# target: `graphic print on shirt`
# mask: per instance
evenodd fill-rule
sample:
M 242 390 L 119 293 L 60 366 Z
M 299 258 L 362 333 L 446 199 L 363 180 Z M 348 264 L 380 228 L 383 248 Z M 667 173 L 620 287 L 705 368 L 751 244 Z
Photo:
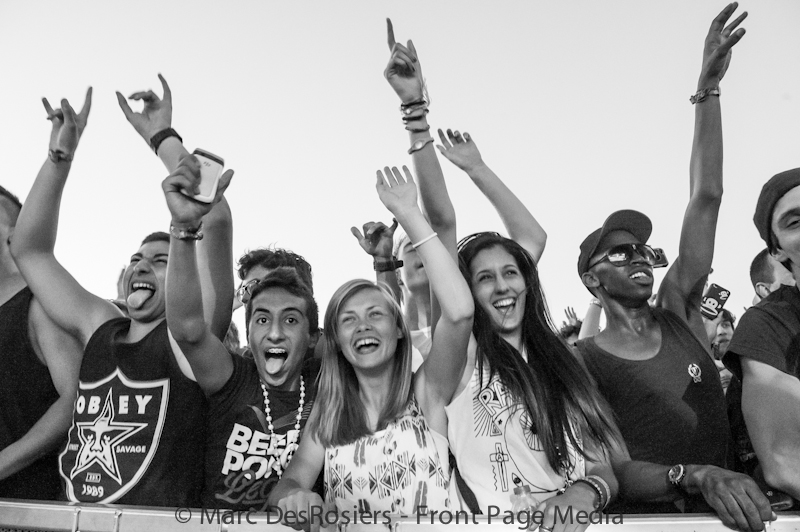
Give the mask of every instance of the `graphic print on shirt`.
M 539 485 L 532 479 L 525 476 L 522 471 L 525 464 L 530 461 L 530 455 L 526 452 L 521 456 L 515 456 L 510 452 L 509 435 L 512 431 L 521 430 L 529 451 L 544 453 L 544 449 L 536 431 L 533 420 L 524 405 L 515 401 L 511 394 L 501 382 L 498 374 L 494 374 L 488 383 L 473 395 L 473 408 L 475 437 L 495 440 L 492 451 L 487 458 L 491 464 L 493 475 L 491 480 L 496 491 L 507 492 L 524 485 L 530 485 L 533 492 L 551 492 L 551 490 Z M 560 474 L 567 478 L 572 478 L 578 462 L 582 458 L 574 453 L 572 446 L 568 446 L 568 461 Z M 477 387 L 481 372 L 476 370 L 473 375 L 471 386 Z
M 443 468 L 428 428 L 416 404 L 412 403 L 403 417 L 375 435 L 363 437 L 352 444 L 326 449 L 326 498 L 330 501 L 336 501 L 340 510 L 352 502 L 359 512 L 381 511 L 386 509 L 393 513 L 412 515 L 420 507 L 448 507 L 450 502 L 446 498 L 449 481 Z M 430 485 L 441 489 L 436 491 L 445 494 L 444 500 L 432 500 Z
M 286 469 L 298 445 L 302 432 L 295 429 L 297 409 L 273 421 L 273 435 L 271 439 L 261 405 L 250 405 L 252 410 L 263 430 L 257 430 L 236 422 L 231 430 L 226 445 L 226 452 L 220 473 L 224 480 L 225 492 L 215 494 L 215 498 L 225 505 L 245 505 L 258 511 L 266 511 L 268 497 L 272 489 Z M 302 420 L 307 420 L 314 402 L 309 402 L 303 407 Z M 286 427 L 292 427 L 282 433 Z
M 134 487 L 146 471 L 157 449 L 164 423 L 169 391 L 169 379 L 150 381 L 132 381 L 118 368 L 103 380 L 91 383 L 80 382 L 67 446 L 60 456 L 60 472 L 65 481 L 69 500 L 75 502 L 110 503 L 117 500 Z

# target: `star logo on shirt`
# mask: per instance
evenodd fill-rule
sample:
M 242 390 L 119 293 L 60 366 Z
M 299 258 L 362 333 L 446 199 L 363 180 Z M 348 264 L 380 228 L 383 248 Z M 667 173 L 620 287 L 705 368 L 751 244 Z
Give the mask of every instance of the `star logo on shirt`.
M 115 447 L 147 426 L 147 423 L 124 422 L 115 421 L 115 415 L 112 392 L 109 388 L 101 413 L 91 422 L 76 422 L 80 445 L 75 466 L 70 473 L 71 478 L 97 463 L 106 473 L 118 483 L 122 485 L 122 481 L 117 461 Z

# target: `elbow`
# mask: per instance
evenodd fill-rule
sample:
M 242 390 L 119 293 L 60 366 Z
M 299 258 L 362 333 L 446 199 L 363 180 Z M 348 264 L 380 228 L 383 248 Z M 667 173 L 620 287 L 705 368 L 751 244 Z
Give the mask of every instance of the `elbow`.
M 717 186 L 710 186 L 697 190 L 695 194 L 695 200 L 705 206 L 719 208 L 721 204 L 723 193 L 723 188 L 721 183 Z
M 762 467 L 765 481 L 771 487 L 796 496 L 800 491 L 800 461 L 795 450 L 784 449 L 772 453 L 767 459 L 760 462 Z
M 450 313 L 449 318 L 454 325 L 471 329 L 474 316 L 474 303 L 471 297 L 457 308 L 454 312 Z
M 184 319 L 172 319 L 168 316 L 167 320 L 169 329 L 176 341 L 181 345 L 197 345 L 204 339 L 208 332 L 207 325 L 203 319 L 188 318 Z

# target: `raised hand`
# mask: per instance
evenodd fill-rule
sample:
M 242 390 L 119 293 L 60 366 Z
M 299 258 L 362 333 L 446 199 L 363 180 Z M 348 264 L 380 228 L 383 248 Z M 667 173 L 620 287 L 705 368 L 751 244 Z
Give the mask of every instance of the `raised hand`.
M 407 46 L 396 42 L 391 21 L 387 18 L 388 43 L 391 53 L 389 62 L 385 70 L 384 75 L 403 103 L 411 103 L 423 99 L 424 93 L 424 81 L 416 50 L 411 40 L 407 40 Z
M 61 108 L 53 109 L 46 98 L 41 99 L 47 113 L 47 119 L 52 122 L 52 127 L 49 145 L 50 150 L 60 151 L 68 156 L 73 156 L 87 123 L 92 101 L 92 89 L 90 86 L 87 91 L 84 104 L 81 112 L 77 114 L 66 99 L 61 99 Z
M 210 203 L 196 201 L 191 196 L 197 194 L 201 175 L 199 162 L 195 156 L 187 154 L 181 158 L 177 169 L 162 182 L 162 187 L 172 218 L 173 225 L 184 225 L 190 227 L 197 227 L 202 217 L 210 211 L 222 198 L 233 176 L 233 170 L 228 170 L 221 176 L 214 200 Z
M 396 167 L 391 168 L 387 167 L 384 168 L 385 178 L 379 169 L 377 172 L 377 182 L 376 187 L 380 199 L 387 209 L 397 217 L 400 217 L 404 213 L 414 209 L 418 209 L 417 200 L 417 188 L 412 175 L 407 167 L 403 166 L 404 177 Z
M 368 222 L 363 225 L 363 233 L 356 227 L 351 227 L 351 232 L 357 239 L 359 244 L 366 253 L 376 258 L 380 258 L 391 259 L 393 251 L 393 234 L 398 225 L 396 218 L 390 228 L 381 222 Z
M 137 92 L 128 97 L 132 100 L 141 100 L 145 103 L 141 113 L 133 112 L 124 96 L 118 90 L 116 93 L 119 105 L 126 118 L 148 144 L 152 136 L 161 131 L 171 127 L 172 111 L 172 98 L 171 91 L 164 77 L 158 74 L 163 90 L 163 99 L 159 98 L 152 90 Z
M 700 88 L 716 86 L 724 76 L 730 62 L 732 48 L 745 34 L 745 28 L 735 29 L 747 16 L 747 12 L 743 13 L 727 26 L 724 26 L 738 6 L 738 2 L 733 2 L 724 8 L 712 23 L 705 41 L 703 57 L 703 65 L 700 78 Z
M 484 165 L 480 152 L 469 134 L 465 132 L 463 135 L 457 131 L 447 130 L 447 136 L 440 128 L 438 132 L 442 145 L 437 145 L 437 149 L 451 162 L 464 171 L 468 173 L 476 168 Z
M 574 326 L 578 325 L 578 318 L 573 307 L 568 307 L 565 309 L 565 313 L 567 317 L 568 321 L 569 324 Z

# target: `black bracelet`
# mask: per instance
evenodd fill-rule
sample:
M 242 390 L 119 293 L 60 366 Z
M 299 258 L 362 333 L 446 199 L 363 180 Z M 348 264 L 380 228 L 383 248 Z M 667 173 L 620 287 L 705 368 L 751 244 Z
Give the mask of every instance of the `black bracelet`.
M 373 262 L 374 270 L 377 272 L 387 272 L 394 271 L 398 269 L 403 266 L 404 262 L 393 257 L 390 259 L 384 259 L 379 262 L 377 258 Z
M 183 140 L 181 136 L 172 128 L 168 128 L 160 131 L 151 137 L 150 141 L 150 145 L 154 152 L 158 155 L 158 149 L 161 143 L 167 138 L 172 137 L 176 137 L 182 144 Z

